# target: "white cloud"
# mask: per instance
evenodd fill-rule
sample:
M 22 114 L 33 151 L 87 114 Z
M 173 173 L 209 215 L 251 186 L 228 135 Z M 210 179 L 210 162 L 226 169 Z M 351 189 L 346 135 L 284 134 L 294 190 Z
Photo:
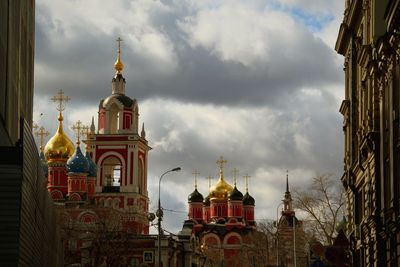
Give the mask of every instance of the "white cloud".
M 199 46 L 204 47 L 223 60 L 230 60 L 242 63 L 247 66 L 252 66 L 257 63 L 267 63 L 272 61 L 271 59 L 278 50 L 285 50 L 284 54 L 288 54 L 295 46 L 288 45 L 298 42 L 300 37 L 304 34 L 304 30 L 298 24 L 296 31 L 291 30 L 296 26 L 295 22 L 291 17 L 284 13 L 267 9 L 258 10 L 251 6 L 237 3 L 229 5 L 223 5 L 213 9 L 207 9 L 199 11 L 195 16 L 188 17 L 178 25 L 187 33 L 190 44 L 195 47 Z M 277 47 L 277 44 L 289 44 L 285 47 Z

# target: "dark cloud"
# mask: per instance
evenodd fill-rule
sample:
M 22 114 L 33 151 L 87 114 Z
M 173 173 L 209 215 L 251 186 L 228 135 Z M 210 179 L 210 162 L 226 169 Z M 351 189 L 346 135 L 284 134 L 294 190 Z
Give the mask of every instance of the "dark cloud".
M 174 11 L 168 12 L 158 12 L 156 8 L 149 14 L 151 26 L 174 46 L 171 51 L 176 56 L 172 59 L 177 66 L 168 76 L 157 70 L 158 63 L 142 53 L 128 39 L 123 45 L 123 61 L 126 65 L 124 72 L 128 82 L 128 94 L 140 99 L 160 97 L 200 103 L 211 103 L 221 105 L 244 105 L 248 106 L 281 105 L 286 95 L 305 87 L 319 87 L 340 82 L 341 71 L 333 64 L 334 54 L 323 42 L 299 26 L 299 33 L 295 33 L 294 43 L 281 43 L 279 36 L 279 30 L 273 31 L 270 36 L 262 36 L 262 38 L 271 39 L 270 53 L 250 67 L 233 60 L 223 60 L 210 50 L 200 46 L 191 46 L 188 42 L 189 36 L 177 25 L 184 22 L 188 15 L 183 13 L 184 9 L 176 4 L 168 7 Z M 110 34 L 90 25 L 74 25 L 73 37 L 69 37 L 70 27 L 65 26 L 66 22 L 54 17 L 45 5 L 38 5 L 36 58 L 38 74 L 35 86 L 37 95 L 46 95 L 54 92 L 55 88 L 62 88 L 72 95 L 79 95 L 79 102 L 93 104 L 97 101 L 92 95 L 107 96 L 109 93 L 109 86 L 113 73 L 112 65 L 115 59 L 115 36 L 126 36 L 130 33 L 118 28 Z M 169 69 L 167 62 L 161 69 Z M 146 47 L 150 52 L 153 47 Z M 136 38 L 141 38 L 139 33 Z

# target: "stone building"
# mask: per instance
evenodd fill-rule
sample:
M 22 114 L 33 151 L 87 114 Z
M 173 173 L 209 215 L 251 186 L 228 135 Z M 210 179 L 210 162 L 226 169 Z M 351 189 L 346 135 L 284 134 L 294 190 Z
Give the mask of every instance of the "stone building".
M 35 142 L 32 133 L 33 89 L 35 29 L 35 1 L 5 0 L 0 2 L 0 208 L 0 258 L 1 266 L 62 266 L 62 251 L 55 222 L 55 216 L 51 201 L 43 184 L 43 174 Z
M 340 110 L 344 117 L 343 129 L 345 142 L 344 153 L 344 172 L 341 179 L 346 192 L 347 202 L 347 235 L 350 241 L 353 258 L 353 266 L 400 266 L 400 235 L 399 231 L 400 205 L 400 148 L 399 144 L 400 136 L 400 99 L 399 28 L 400 0 L 346 0 L 345 5 L 344 18 L 340 28 L 336 45 L 336 51 L 344 57 L 345 85 L 345 98 L 342 103 Z

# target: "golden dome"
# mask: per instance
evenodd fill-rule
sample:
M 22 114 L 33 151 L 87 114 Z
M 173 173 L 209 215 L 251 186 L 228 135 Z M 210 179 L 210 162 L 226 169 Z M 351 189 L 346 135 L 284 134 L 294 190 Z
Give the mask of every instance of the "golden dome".
M 225 181 L 224 177 L 224 173 L 221 168 L 219 175 L 219 178 L 216 184 L 211 187 L 210 190 L 210 199 L 226 199 L 228 198 L 228 194 L 233 190 L 233 187 Z
M 75 150 L 75 148 L 72 142 L 64 132 L 62 125 L 63 118 L 60 112 L 58 119 L 59 123 L 58 128 L 56 133 L 47 143 L 44 150 L 46 160 L 49 162 L 65 162 L 71 157 Z
M 119 55 L 114 65 L 115 71 L 116 69 L 116 74 L 120 74 L 122 71 L 124 67 L 123 63 L 121 61 Z

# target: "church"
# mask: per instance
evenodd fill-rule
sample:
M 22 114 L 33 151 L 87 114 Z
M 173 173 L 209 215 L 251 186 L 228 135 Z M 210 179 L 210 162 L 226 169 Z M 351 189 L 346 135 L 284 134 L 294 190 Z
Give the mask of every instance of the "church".
M 151 149 L 148 143 L 143 122 L 140 128 L 138 102 L 125 94 L 126 81 L 123 75 L 124 66 L 121 60 L 120 38 L 118 44 L 117 60 L 114 65 L 115 73 L 112 79 L 111 94 L 99 101 L 97 127 L 93 118 L 90 126 L 83 125 L 81 121 L 77 121 L 72 128 L 75 132 L 75 145 L 65 131 L 63 113 L 70 98 L 61 90 L 51 99 L 57 104 L 58 118 L 58 129 L 45 145 L 44 138 L 50 134 L 42 127 L 37 127 L 35 134 L 40 137 L 40 158 L 44 176 L 44 183 L 55 207 L 57 224 L 59 228 L 62 242 L 65 266 L 158 266 L 158 236 L 149 234 L 150 218 L 147 184 L 148 154 Z M 188 197 L 188 219 L 183 224 L 182 230 L 176 235 L 161 236 L 161 266 L 248 266 L 272 261 L 273 257 L 257 254 L 255 247 L 260 236 L 255 219 L 255 200 L 249 193 L 247 174 L 244 195 L 237 186 L 236 179 L 238 169 L 233 171 L 233 186 L 226 181 L 224 168 L 227 161 L 221 156 L 216 163 L 219 167 L 219 179 L 213 186 L 209 181 L 209 191 L 205 198 L 197 189 L 196 171 L 195 174 L 195 189 Z M 278 234 L 283 238 L 286 232 L 289 241 L 292 227 L 290 218 L 294 218 L 288 187 L 284 201 L 285 209 L 282 214 L 280 225 L 288 228 L 284 231 L 280 230 Z M 282 259 L 291 252 L 287 251 L 278 257 Z M 286 243 L 280 245 L 288 248 L 292 245 Z M 275 248 L 270 246 L 268 250 Z
M 64 250 L 64 264 L 68 266 L 75 264 L 82 266 L 154 266 L 155 238 L 149 234 L 147 175 L 149 147 L 143 123 L 139 134 L 139 111 L 137 101 L 125 95 L 126 81 L 122 73 L 124 67 L 121 58 L 120 39 L 118 39 L 118 50 L 117 59 L 114 65 L 115 73 L 112 82 L 111 95 L 99 101 L 98 126 L 94 125 L 94 117 L 90 126 L 84 126 L 79 120 L 72 128 L 76 134 L 75 146 L 63 129 L 63 113 L 70 98 L 61 90 L 51 99 L 57 103 L 58 117 L 58 129 L 45 146 L 44 139 L 49 133 L 42 127 L 34 134 L 40 137 L 40 156 L 46 187 L 55 205 L 57 222 L 60 229 Z M 81 142 L 85 143 L 85 155 L 82 150 Z
M 209 186 L 209 193 L 205 198 L 197 189 L 197 181 L 195 181 L 195 189 L 188 197 L 189 210 L 188 213 L 189 218 L 184 224 L 183 231 L 191 231 L 193 241 L 197 243 L 203 256 L 203 264 L 207 264 L 207 266 L 238 266 L 250 264 L 243 256 L 244 249 L 252 246 L 252 235 L 256 229 L 256 224 L 254 215 L 255 199 L 248 193 L 248 180 L 249 176 L 245 175 L 246 181 L 246 194 L 240 192 L 236 184 L 236 175 L 238 171 L 234 168 L 234 185 L 233 187 L 226 181 L 224 171 L 224 165 L 228 162 L 222 157 L 216 162 L 219 166 L 219 179 L 213 186 Z

